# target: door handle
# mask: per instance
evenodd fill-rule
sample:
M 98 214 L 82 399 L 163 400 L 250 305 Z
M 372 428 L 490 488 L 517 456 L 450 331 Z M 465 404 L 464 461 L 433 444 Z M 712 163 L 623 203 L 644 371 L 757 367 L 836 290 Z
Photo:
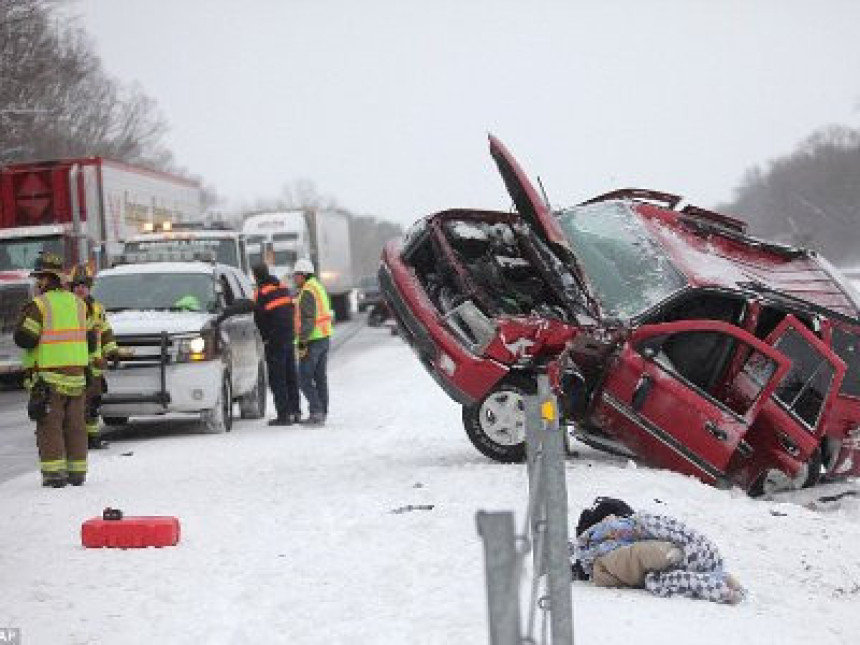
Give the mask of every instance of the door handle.
M 728 438 L 728 433 L 723 429 L 715 422 L 710 420 L 704 424 L 704 428 L 715 438 L 720 441 L 726 441 Z
M 631 403 L 633 410 L 638 412 L 643 406 L 654 384 L 653 378 L 647 374 L 643 374 L 637 383 L 632 394 Z

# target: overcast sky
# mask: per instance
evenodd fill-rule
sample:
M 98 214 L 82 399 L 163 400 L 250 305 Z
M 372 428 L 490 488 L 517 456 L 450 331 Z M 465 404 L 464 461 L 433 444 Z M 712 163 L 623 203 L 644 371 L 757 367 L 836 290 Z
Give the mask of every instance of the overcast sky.
M 228 210 L 281 194 L 283 187 L 298 180 L 312 180 L 317 191 L 353 211 L 407 224 L 428 213 L 457 205 L 508 209 L 509 201 L 488 152 L 486 132 L 499 135 L 531 176 L 540 175 L 554 205 L 569 205 L 614 188 L 636 186 L 684 194 L 690 201 L 705 207 L 730 199 L 745 170 L 787 153 L 816 129 L 827 124 L 860 125 L 860 3 L 856 0 L 454 0 L 78 0 L 77 9 L 109 72 L 125 82 L 137 81 L 158 103 L 171 127 L 167 141 L 180 163 L 228 199 Z

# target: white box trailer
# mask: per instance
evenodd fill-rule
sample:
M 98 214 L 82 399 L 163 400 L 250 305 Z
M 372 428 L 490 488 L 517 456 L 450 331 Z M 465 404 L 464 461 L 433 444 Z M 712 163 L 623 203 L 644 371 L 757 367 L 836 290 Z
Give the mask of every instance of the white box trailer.
M 318 277 L 328 291 L 337 320 L 344 320 L 350 317 L 352 292 L 356 285 L 356 279 L 352 268 L 350 218 L 347 213 L 335 210 L 311 209 L 294 210 L 259 213 L 248 216 L 244 221 L 243 230 L 247 237 L 248 251 L 253 264 L 265 260 L 273 274 L 289 283 L 295 261 L 300 258 L 308 258 L 313 262 Z

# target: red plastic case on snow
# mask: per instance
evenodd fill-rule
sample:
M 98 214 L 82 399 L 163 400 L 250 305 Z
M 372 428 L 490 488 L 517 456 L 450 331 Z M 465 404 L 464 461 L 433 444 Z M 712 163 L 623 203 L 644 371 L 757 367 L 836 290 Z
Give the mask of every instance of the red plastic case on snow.
M 131 548 L 172 546 L 178 543 L 180 535 L 180 524 L 178 518 L 170 516 L 126 517 L 116 520 L 107 520 L 100 518 L 93 518 L 86 521 L 82 524 L 81 535 L 83 546 L 90 548 L 110 547 L 117 548 Z

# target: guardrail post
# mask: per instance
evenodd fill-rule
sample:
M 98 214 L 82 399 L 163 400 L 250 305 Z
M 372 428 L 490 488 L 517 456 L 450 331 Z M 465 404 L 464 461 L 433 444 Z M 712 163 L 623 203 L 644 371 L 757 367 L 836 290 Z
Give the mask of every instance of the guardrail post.
M 565 448 L 563 434 L 559 426 L 558 404 L 550 389 L 547 374 L 540 374 L 538 378 L 538 397 L 541 402 L 543 456 L 541 460 L 544 470 L 542 478 L 544 482 L 546 527 L 545 570 L 549 579 L 547 585 L 550 601 L 551 642 L 555 645 L 573 645 L 572 620 L 571 573 L 568 549 L 568 507 L 565 468 Z
M 477 530 L 484 543 L 490 641 L 491 645 L 520 645 L 520 622 L 518 562 L 516 549 L 514 517 L 512 512 L 491 512 L 479 511 L 476 515 Z

